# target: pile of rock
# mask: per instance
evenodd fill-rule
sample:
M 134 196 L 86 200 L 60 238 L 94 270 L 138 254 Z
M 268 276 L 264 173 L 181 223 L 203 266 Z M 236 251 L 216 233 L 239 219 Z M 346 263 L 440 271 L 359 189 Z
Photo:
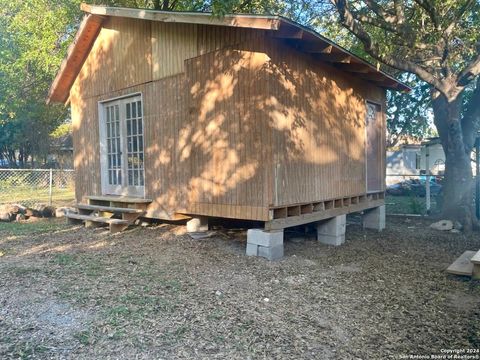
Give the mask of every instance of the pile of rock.
M 56 208 L 52 206 L 46 205 L 41 204 L 33 207 L 28 207 L 18 204 L 7 204 L 0 206 L 0 221 L 6 222 L 19 221 L 26 220 L 32 218 L 44 218 L 59 217 L 63 217 L 68 210 L 66 207 Z

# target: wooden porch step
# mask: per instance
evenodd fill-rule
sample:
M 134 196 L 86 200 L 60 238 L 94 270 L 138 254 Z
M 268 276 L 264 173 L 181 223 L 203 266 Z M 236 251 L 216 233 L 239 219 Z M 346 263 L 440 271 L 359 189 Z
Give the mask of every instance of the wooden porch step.
M 474 263 L 471 261 L 476 253 L 475 251 L 465 251 L 460 257 L 456 259 L 454 263 L 449 266 L 446 271 L 452 274 L 466 276 L 472 276 L 473 271 Z
M 88 221 L 96 222 L 100 223 L 111 224 L 128 225 L 130 221 L 121 219 L 115 219 L 103 217 L 88 215 L 84 215 L 70 212 L 66 214 L 66 217 L 73 219 Z
M 139 198 L 133 197 L 120 196 L 108 195 L 96 196 L 98 195 L 91 195 L 85 197 L 90 200 L 101 201 L 105 201 L 119 203 L 134 203 L 132 204 L 138 203 L 147 204 L 152 202 L 152 199 Z
M 478 250 L 472 258 L 471 257 L 471 262 L 474 264 L 480 265 L 480 249 L 479 252 Z
M 82 204 L 78 204 L 75 206 L 79 209 L 97 211 L 105 212 L 120 213 L 128 213 L 141 214 L 145 212 L 141 209 L 130 208 L 122 207 L 116 207 L 97 205 Z
M 69 212 L 66 214 L 66 218 L 70 221 L 75 220 L 84 222 L 86 227 L 98 226 L 97 224 L 109 224 L 109 229 L 111 233 L 115 233 L 120 232 L 124 230 L 130 225 L 130 221 L 122 219 L 117 219 L 97 216 L 91 215 L 86 215 Z
M 471 258 L 471 262 L 473 265 L 472 277 L 477 280 L 480 280 L 480 250 Z

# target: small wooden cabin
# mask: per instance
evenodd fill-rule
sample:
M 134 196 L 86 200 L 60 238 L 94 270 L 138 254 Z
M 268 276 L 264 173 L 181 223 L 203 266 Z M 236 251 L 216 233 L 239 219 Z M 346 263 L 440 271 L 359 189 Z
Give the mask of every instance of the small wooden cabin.
M 114 220 L 115 208 L 137 208 L 142 216 L 170 220 L 192 217 L 218 217 L 262 221 L 266 230 L 281 229 L 383 205 L 385 185 L 385 89 L 408 90 L 406 86 L 308 28 L 278 16 L 235 15 L 218 18 L 205 13 L 171 12 L 83 5 L 86 16 L 51 88 L 48 102 L 71 103 L 76 177 L 76 197 L 86 221 L 90 210 L 99 218 L 106 214 L 110 224 L 121 228 L 125 223 Z M 132 221 L 137 215 L 123 215 L 123 220 Z

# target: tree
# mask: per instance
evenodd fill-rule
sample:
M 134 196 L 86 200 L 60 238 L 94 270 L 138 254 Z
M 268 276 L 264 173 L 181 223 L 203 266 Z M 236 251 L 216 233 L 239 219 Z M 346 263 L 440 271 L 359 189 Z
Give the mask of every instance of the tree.
M 429 85 L 435 124 L 445 152 L 446 158 L 443 216 L 460 221 L 467 231 L 479 226 L 472 207 L 472 173 L 470 159 L 476 135 L 479 129 L 480 117 L 480 82 L 477 77 L 480 72 L 480 3 L 476 0 L 415 0 L 411 1 L 361 0 L 331 0 L 339 15 L 340 23 L 357 38 L 362 42 L 365 52 L 375 60 L 389 67 L 414 74 Z M 468 99 L 464 98 L 465 90 L 474 87 Z
M 387 147 L 393 147 L 408 139 L 415 139 L 420 140 L 428 136 L 434 136 L 431 122 L 432 112 L 428 86 L 425 82 L 421 81 L 413 74 L 406 74 L 390 68 L 385 70 L 401 80 L 412 88 L 412 92 L 408 93 L 387 90 Z M 290 4 L 298 11 L 293 11 L 289 16 L 295 16 L 296 21 L 313 28 L 338 44 L 361 58 L 365 58 L 370 61 L 374 60 L 365 51 L 362 43 L 337 21 L 337 14 L 321 2 L 317 3 L 308 2 L 308 6 Z M 379 32 L 376 36 L 383 36 Z
M 387 120 L 387 147 L 393 147 L 409 139 L 415 139 L 420 140 L 428 136 L 434 136 L 429 119 L 431 116 L 431 104 L 428 86 L 430 85 L 416 79 L 416 76 L 410 74 L 406 76 L 400 76 L 401 79 L 412 87 L 412 92 L 406 93 L 391 91 L 387 91 L 387 106 L 386 110 Z
M 49 149 L 49 133 L 67 118 L 67 109 L 62 106 L 46 106 L 45 99 L 50 85 L 75 31 L 74 25 L 80 20 L 79 1 L 32 0 L 27 2 L 0 0 L 0 154 L 12 165 L 26 166 L 27 161 L 34 162 L 35 158 L 43 162 Z

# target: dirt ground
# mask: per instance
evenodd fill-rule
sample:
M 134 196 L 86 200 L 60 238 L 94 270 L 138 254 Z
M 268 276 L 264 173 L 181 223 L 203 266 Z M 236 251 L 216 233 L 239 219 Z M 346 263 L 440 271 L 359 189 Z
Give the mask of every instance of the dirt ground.
M 464 251 L 480 249 L 480 236 L 444 233 L 428 229 L 429 222 L 392 217 L 387 219 L 388 229 L 382 233 L 367 231 L 354 224 L 347 227 L 347 240 L 345 246 L 333 247 L 320 244 L 313 239 L 292 238 L 285 243 L 285 259 L 275 262 L 244 256 L 246 236 L 243 232 L 229 231 L 205 240 L 191 240 L 182 226 L 165 225 L 134 229 L 113 236 L 101 229 L 94 230 L 67 226 L 59 220 L 20 224 L 0 224 L 0 358 L 47 359 L 310 359 L 396 359 L 409 354 L 420 355 L 440 354 L 443 349 L 480 349 L 480 284 L 469 279 L 445 274 L 444 269 Z

